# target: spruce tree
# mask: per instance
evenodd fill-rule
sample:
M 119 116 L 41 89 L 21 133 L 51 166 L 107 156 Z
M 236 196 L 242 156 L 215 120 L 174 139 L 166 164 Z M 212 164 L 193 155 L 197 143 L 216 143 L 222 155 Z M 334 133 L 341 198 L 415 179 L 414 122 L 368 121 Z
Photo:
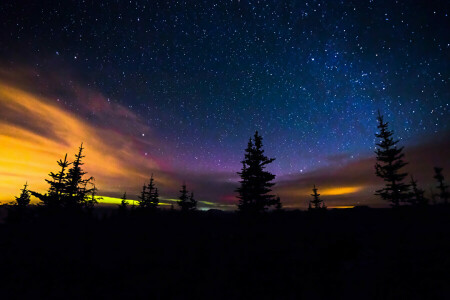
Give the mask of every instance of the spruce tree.
M 152 210 L 156 209 L 159 204 L 159 195 L 158 190 L 155 186 L 154 177 L 153 179 L 153 174 L 152 174 L 148 185 L 144 185 L 138 202 L 141 209 L 152 209 Z
M 442 173 L 443 169 L 444 168 L 436 167 L 433 169 L 435 170 L 435 174 L 434 178 L 438 181 L 438 185 L 437 187 L 439 190 L 440 191 L 438 195 L 441 201 L 443 201 L 444 204 L 448 204 L 449 193 L 447 189 L 448 189 L 449 186 L 445 184 L 444 179 L 445 179 Z
M 243 166 L 241 172 L 236 173 L 241 177 L 240 186 L 236 191 L 238 194 L 239 202 L 238 207 L 241 212 L 246 213 L 257 213 L 265 211 L 269 207 L 276 204 L 274 195 L 270 194 L 271 187 L 275 184 L 271 181 L 275 179 L 275 175 L 265 170 L 266 166 L 274 161 L 276 159 L 265 156 L 262 147 L 262 138 L 256 130 L 252 141 L 251 137 L 245 150 L 244 160 L 241 162 Z
M 184 182 L 180 191 L 179 201 L 178 204 L 183 212 L 189 211 L 190 209 L 190 203 L 187 188 L 186 190 L 186 185 Z
M 192 210 L 196 210 L 197 206 L 197 202 L 194 197 L 194 193 L 192 191 L 189 198 L 189 209 Z
M 19 197 L 15 197 L 17 206 L 20 208 L 23 208 L 28 206 L 30 202 L 30 193 L 28 189 L 27 188 L 28 186 L 26 182 L 22 190 L 21 188 L 21 193 Z
M 320 199 L 320 195 L 321 194 L 317 193 L 318 189 L 314 184 L 312 191 L 313 189 L 313 194 L 310 195 L 314 198 L 310 200 L 309 209 L 310 210 L 316 210 L 324 208 L 327 209 L 324 206 L 323 200 Z
M 81 168 L 84 164 L 81 160 L 85 157 L 82 153 L 84 149 L 82 143 L 77 154 L 75 156 L 75 161 L 72 163 L 72 167 L 68 171 L 65 180 L 65 189 L 64 206 L 69 209 L 85 207 L 85 203 L 87 196 L 93 192 L 95 196 L 96 191 L 95 186 L 90 189 L 86 187 L 93 181 L 93 177 L 83 178 L 87 173 Z
M 380 132 L 374 135 L 381 140 L 376 144 L 378 147 L 375 152 L 377 161 L 375 167 L 376 175 L 384 180 L 385 184 L 385 187 L 376 191 L 375 195 L 379 195 L 382 199 L 390 202 L 392 206 L 397 207 L 403 202 L 407 200 L 408 196 L 409 185 L 404 183 L 403 181 L 407 174 L 406 172 L 401 173 L 401 170 L 407 163 L 402 160 L 404 156 L 403 151 L 403 147 L 398 148 L 396 144 L 400 141 L 393 139 L 393 131 L 388 130 L 388 122 L 384 122 L 383 117 L 378 110 L 378 128 Z
M 65 196 L 66 184 L 66 169 L 72 164 L 67 161 L 67 153 L 62 161 L 61 158 L 57 163 L 60 169 L 57 173 L 52 172 L 48 173 L 51 179 L 44 179 L 50 186 L 46 194 L 39 193 L 34 191 L 30 191 L 31 194 L 41 200 L 44 207 L 53 209 L 59 207 L 63 206 L 63 197 Z
M 412 189 L 411 195 L 410 196 L 409 201 L 412 205 L 419 206 L 424 206 L 428 205 L 428 199 L 426 199 L 424 195 L 425 191 L 421 189 L 417 186 L 417 179 L 416 181 L 412 175 L 410 177 L 410 185 Z
M 97 194 L 98 189 L 97 189 L 95 185 L 94 184 L 92 189 L 89 189 L 90 193 L 90 195 L 88 196 L 86 195 L 84 200 L 82 203 L 82 204 L 87 211 L 88 213 L 92 213 L 93 210 L 95 205 L 98 204 L 98 200 L 104 199 L 102 197 L 98 197 Z
M 119 213 L 123 214 L 126 213 L 128 205 L 127 197 L 126 192 L 125 192 L 122 197 L 121 199 L 121 203 L 122 204 L 118 205 Z
M 145 208 L 147 205 L 147 187 L 145 183 L 142 187 L 142 190 L 140 196 L 138 196 L 138 202 L 139 208 Z

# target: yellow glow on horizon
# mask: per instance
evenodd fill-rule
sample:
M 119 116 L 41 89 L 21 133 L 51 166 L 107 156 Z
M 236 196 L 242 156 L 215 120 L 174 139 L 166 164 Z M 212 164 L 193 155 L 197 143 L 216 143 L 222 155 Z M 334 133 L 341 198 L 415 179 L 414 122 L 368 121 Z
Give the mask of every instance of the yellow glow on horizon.
M 354 206 L 348 205 L 346 206 L 333 206 L 327 207 L 330 209 L 350 209 L 356 207 Z
M 112 197 L 104 196 L 96 196 L 96 200 L 101 204 L 101 203 L 106 204 L 117 204 L 117 205 L 121 204 L 122 200 L 121 198 Z M 133 200 L 135 205 L 138 205 L 138 201 L 136 200 L 130 199 L 125 200 L 127 201 L 128 205 L 132 206 L 133 204 Z M 171 204 L 160 202 L 159 205 L 169 205 Z M 160 200 L 164 200 L 166 199 L 162 199 Z
M 20 189 L 27 181 L 31 190 L 42 192 L 47 191 L 48 185 L 45 181 L 50 171 L 59 171 L 56 161 L 63 158 L 67 152 L 69 162 L 73 159 L 82 141 L 85 147 L 85 168 L 89 176 L 94 176 L 96 185 L 99 190 L 105 190 L 123 193 L 121 186 L 133 186 L 145 181 L 153 171 L 160 169 L 154 160 L 139 154 L 133 141 L 130 137 L 107 127 L 92 124 L 62 107 L 57 102 L 8 84 L 0 80 L 0 203 L 12 201 L 20 193 Z M 108 117 L 120 119 L 124 113 L 125 108 L 121 107 L 109 108 Z M 126 111 L 132 126 L 142 124 L 133 113 Z M 170 184 L 170 178 L 160 176 L 156 179 L 159 183 Z M 98 96 L 95 101 L 102 103 L 106 101 Z M 148 143 L 146 139 L 143 143 Z
M 351 186 L 349 187 L 337 187 L 320 189 L 319 190 L 318 192 L 322 195 L 327 196 L 332 196 L 339 195 L 350 194 L 358 192 L 362 190 L 364 188 L 360 186 Z

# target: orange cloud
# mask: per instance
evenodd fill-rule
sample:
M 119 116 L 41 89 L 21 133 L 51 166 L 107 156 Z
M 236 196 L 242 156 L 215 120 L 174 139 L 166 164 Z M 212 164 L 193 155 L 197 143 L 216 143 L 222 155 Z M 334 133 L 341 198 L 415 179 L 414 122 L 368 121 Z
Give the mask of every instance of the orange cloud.
M 14 195 L 18 194 L 19 189 L 27 180 L 32 190 L 43 191 L 48 187 L 44 180 L 50 171 L 57 169 L 56 160 L 62 158 L 66 152 L 72 158 L 81 142 L 85 144 L 86 163 L 85 167 L 89 174 L 96 178 L 96 184 L 100 190 L 108 192 L 122 192 L 131 188 L 138 190 L 136 186 L 143 183 L 149 177 L 150 173 L 161 169 L 156 159 L 144 155 L 137 149 L 153 147 L 149 139 L 139 138 L 137 133 L 135 138 L 114 129 L 85 121 L 80 117 L 47 98 L 12 85 L 0 80 L 0 160 L 0 202 L 11 201 Z M 96 107 L 100 115 L 104 109 L 113 124 L 116 118 L 122 123 L 128 121 L 131 128 L 140 128 L 140 132 L 150 133 L 150 129 L 142 124 L 134 113 L 119 105 L 108 104 L 106 100 L 97 95 L 95 99 Z M 166 174 L 156 178 L 161 185 L 169 185 L 171 180 Z

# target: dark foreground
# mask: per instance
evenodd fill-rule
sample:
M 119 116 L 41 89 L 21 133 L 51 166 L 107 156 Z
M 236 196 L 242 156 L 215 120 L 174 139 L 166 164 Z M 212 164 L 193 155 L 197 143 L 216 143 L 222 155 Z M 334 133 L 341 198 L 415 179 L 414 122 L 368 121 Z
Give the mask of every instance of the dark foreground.
M 164 212 L 147 216 L 91 218 L 81 217 L 40 218 L 34 221 L 0 225 L 0 246 L 1 298 L 44 299 L 128 298 L 221 299 L 450 299 L 450 210 L 446 208 L 431 208 L 426 211 L 396 210 L 353 210 L 331 211 L 317 215 L 300 212 L 291 212 L 267 215 L 257 219 L 244 219 L 234 214 L 216 213 L 200 213 L 192 215 Z

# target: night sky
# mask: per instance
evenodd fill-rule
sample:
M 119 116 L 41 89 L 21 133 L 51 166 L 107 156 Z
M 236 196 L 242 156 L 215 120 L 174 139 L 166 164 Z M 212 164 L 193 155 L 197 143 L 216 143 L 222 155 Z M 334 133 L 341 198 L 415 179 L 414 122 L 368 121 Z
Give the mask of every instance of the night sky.
M 195 190 L 201 200 L 217 204 L 233 205 L 238 171 L 248 139 L 257 129 L 263 137 L 267 156 L 277 158 L 269 169 L 277 175 L 275 191 L 281 195 L 287 207 L 304 207 L 312 184 L 322 186 L 331 206 L 366 204 L 377 206 L 386 205 L 372 194 L 382 183 L 373 173 L 377 109 L 384 114 L 405 150 L 409 171 L 415 173 L 423 185 L 431 185 L 433 165 L 450 166 L 446 150 L 449 146 L 450 6 L 448 1 L 362 1 L 62 1 L 56 5 L 51 1 L 2 1 L 0 5 L 0 97 L 0 136 L 3 142 L 15 145 L 1 152 L 0 172 L 8 185 L 17 184 L 0 198 L 13 195 L 27 178 L 31 186 L 45 187 L 45 175 L 56 167 L 55 161 L 68 152 L 73 154 L 81 141 L 86 141 L 86 155 L 96 156 L 86 167 L 98 180 L 101 193 L 116 198 L 126 189 L 129 195 L 138 194 L 143 181 L 154 172 L 164 198 L 175 198 L 183 180 Z M 32 161 L 44 155 L 49 163 L 26 173 L 26 166 L 34 166 Z M 69 117 L 79 133 L 73 137 L 74 128 L 57 129 Z M 14 161 L 24 164 L 21 172 L 14 171 Z M 48 107 L 49 111 L 39 117 L 40 106 Z M 45 145 L 54 147 L 55 152 L 44 150 Z M 21 100 L 30 96 L 28 105 Z M 28 144 L 31 134 L 36 141 Z

